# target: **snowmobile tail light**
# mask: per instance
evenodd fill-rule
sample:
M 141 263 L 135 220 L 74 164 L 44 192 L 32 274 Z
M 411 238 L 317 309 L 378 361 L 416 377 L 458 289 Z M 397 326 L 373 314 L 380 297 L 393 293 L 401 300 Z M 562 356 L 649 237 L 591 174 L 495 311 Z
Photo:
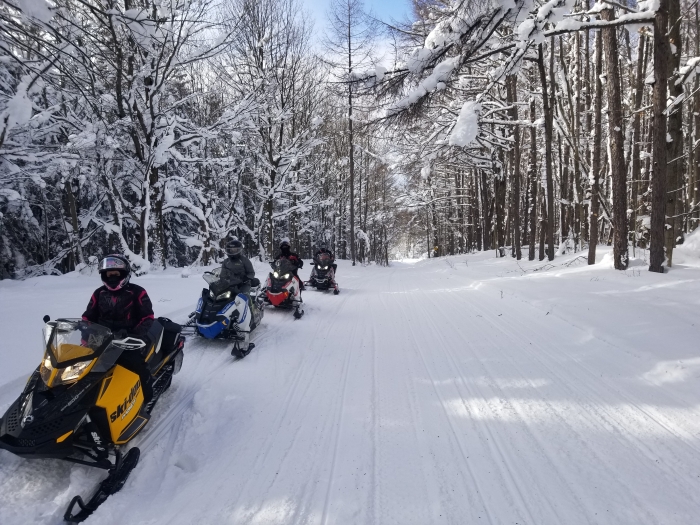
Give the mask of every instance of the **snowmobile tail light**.
M 218 300 L 229 299 L 231 296 L 231 291 L 227 291 L 217 296 L 216 298 L 217 302 Z

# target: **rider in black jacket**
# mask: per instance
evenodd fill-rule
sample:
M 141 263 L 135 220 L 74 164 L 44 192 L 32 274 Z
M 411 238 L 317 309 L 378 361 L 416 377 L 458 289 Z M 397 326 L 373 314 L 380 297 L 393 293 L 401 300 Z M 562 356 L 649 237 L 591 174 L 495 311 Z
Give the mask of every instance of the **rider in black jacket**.
M 332 262 L 331 266 L 333 267 L 334 273 L 337 271 L 337 264 L 335 264 L 335 258 L 334 253 L 327 248 L 325 244 L 321 244 L 319 249 L 315 252 L 314 259 L 315 261 L 320 254 L 328 254 L 330 257 Z
M 280 252 L 276 256 L 274 260 L 276 261 L 282 258 L 288 259 L 295 267 L 294 274 L 298 281 L 299 282 L 300 290 L 304 290 L 305 288 L 303 283 L 298 276 L 298 269 L 303 268 L 303 261 L 297 253 L 291 252 L 291 246 L 288 238 L 283 238 L 279 248 L 280 248 Z
M 236 287 L 239 293 L 250 295 L 251 281 L 256 282 L 254 269 L 250 260 L 242 254 L 243 246 L 240 240 L 235 239 L 226 244 L 226 251 L 228 258 L 223 264 L 219 278 L 221 283 L 227 287 Z

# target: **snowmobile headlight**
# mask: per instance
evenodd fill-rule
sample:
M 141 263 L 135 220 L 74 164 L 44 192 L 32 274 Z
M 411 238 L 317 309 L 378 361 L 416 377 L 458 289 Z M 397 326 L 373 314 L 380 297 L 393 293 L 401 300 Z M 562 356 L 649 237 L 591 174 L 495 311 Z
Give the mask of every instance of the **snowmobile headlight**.
M 217 302 L 218 300 L 229 299 L 231 296 L 231 291 L 227 291 L 217 296 L 216 298 Z
M 75 381 L 79 379 L 86 371 L 90 366 L 93 360 L 89 360 L 76 363 L 67 367 L 62 371 L 60 376 L 61 382 L 66 382 Z
M 290 274 L 286 274 L 282 277 L 284 277 L 284 279 L 288 279 L 290 276 Z
M 321 269 L 325 270 L 328 270 L 328 266 L 325 266 Z
M 40 367 L 40 374 L 47 387 L 52 388 L 59 385 L 77 381 L 87 373 L 95 359 L 78 362 L 63 369 L 55 369 L 47 353 Z
M 47 386 L 50 386 L 51 379 L 54 369 L 49 358 L 48 354 L 45 354 L 44 358 L 40 367 L 40 374 L 42 379 Z
M 278 272 L 276 270 L 274 273 L 273 271 L 273 276 L 276 278 L 280 277 L 279 276 Z

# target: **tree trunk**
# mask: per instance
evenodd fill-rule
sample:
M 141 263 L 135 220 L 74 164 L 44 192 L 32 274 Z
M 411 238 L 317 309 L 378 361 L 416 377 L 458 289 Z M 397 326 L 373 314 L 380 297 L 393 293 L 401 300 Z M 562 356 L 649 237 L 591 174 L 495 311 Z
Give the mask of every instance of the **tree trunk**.
M 80 233 L 80 225 L 78 219 L 78 204 L 73 193 L 72 180 L 68 177 L 64 184 L 64 194 L 66 203 L 67 213 L 70 220 L 71 231 L 70 234 L 71 258 L 70 269 L 74 271 L 76 264 L 84 264 L 84 258 L 82 250 L 82 241 Z
M 694 209 L 691 217 L 696 218 L 700 218 L 700 212 L 698 209 L 698 202 L 700 198 L 700 147 L 694 147 L 690 154 L 690 159 L 693 165 L 692 171 L 694 174 L 692 187 L 690 188 L 691 196 L 691 200 Z M 697 76 L 694 85 L 694 111 L 693 116 L 694 120 L 692 145 L 695 145 L 700 138 L 700 81 Z M 695 56 L 700 56 L 700 25 L 700 4 L 695 3 Z M 694 226 L 699 223 L 693 222 Z
M 547 256 L 550 261 L 554 259 L 554 193 L 553 180 L 552 157 L 553 125 L 553 108 L 548 97 L 547 84 L 547 80 L 544 62 L 543 44 L 539 44 L 538 49 L 538 63 L 542 88 L 543 108 L 545 119 L 545 157 L 546 179 L 546 220 Z M 551 42 L 552 49 L 550 50 L 552 60 L 554 49 L 554 37 L 552 37 Z
M 528 208 L 530 224 L 530 229 L 528 259 L 531 261 L 535 259 L 537 224 L 538 191 L 539 175 L 537 167 L 537 129 L 534 124 L 536 117 L 535 99 L 531 95 L 529 103 L 531 127 L 530 128 L 530 144 L 528 176 L 530 186 Z M 534 90 L 534 78 L 531 84 L 531 90 Z
M 627 188 L 627 172 L 625 163 L 624 152 L 623 116 L 619 73 L 617 28 L 602 28 L 607 71 L 607 79 L 606 83 L 608 99 L 608 126 L 610 141 L 610 159 L 613 189 L 613 243 L 614 269 L 625 270 L 628 264 Z M 612 9 L 601 10 L 601 19 L 611 21 L 615 18 Z
M 355 250 L 355 230 L 354 207 L 354 148 L 353 125 L 353 111 L 352 88 L 352 83 L 348 83 L 348 113 L 349 135 L 349 172 L 350 178 L 349 182 L 350 186 L 350 237 L 352 266 L 355 266 L 356 255 Z M 347 29 L 348 55 L 348 77 L 352 75 L 353 68 L 352 63 L 352 34 L 351 32 L 352 24 L 348 23 Z M 351 14 L 351 5 L 349 2 L 348 7 L 348 21 L 352 19 Z
M 665 215 L 667 164 L 667 143 L 666 139 L 667 129 L 667 121 L 665 112 L 667 104 L 668 65 L 671 60 L 670 48 L 667 35 L 668 27 L 668 0 L 659 0 L 659 6 L 656 12 L 654 23 L 654 76 L 653 111 L 654 115 L 652 152 L 653 158 L 652 197 L 650 233 L 650 271 L 663 273 L 665 233 Z
M 494 185 L 496 221 L 496 242 L 497 256 L 501 257 L 505 256 L 505 235 L 504 231 L 505 213 L 506 183 L 505 174 L 496 169 L 494 180 Z
M 590 179 L 591 177 L 591 192 L 589 212 L 589 241 L 588 262 L 589 266 L 595 264 L 596 258 L 596 251 L 599 234 L 599 202 L 601 167 L 602 102 L 602 82 L 600 77 L 602 73 L 602 35 L 600 30 L 595 33 L 595 84 L 594 107 L 593 138 L 593 147 Z
M 634 93 L 634 102 L 632 150 L 632 164 L 631 175 L 632 179 L 631 206 L 633 211 L 630 223 L 630 227 L 634 233 L 633 242 L 636 247 L 637 241 L 637 216 L 640 203 L 638 198 L 639 192 L 639 182 L 642 176 L 641 171 L 640 143 L 641 137 L 641 122 L 642 116 L 640 111 L 642 106 L 644 83 L 644 78 L 646 75 L 646 39 L 644 35 L 640 34 L 639 38 L 637 64 Z
M 513 186 L 512 205 L 511 204 L 514 238 L 514 246 L 516 259 L 520 260 L 522 256 L 521 249 L 521 218 L 520 201 L 521 197 L 520 178 L 520 155 L 520 130 L 518 125 L 514 125 L 513 138 L 514 141 L 512 153 Z M 517 105 L 517 75 L 511 75 L 508 82 L 510 97 L 511 111 L 511 119 L 516 122 L 519 119 Z
M 671 268 L 673 260 L 673 248 L 682 232 L 682 217 L 683 209 L 681 187 L 684 166 L 683 153 L 683 127 L 682 104 L 676 104 L 667 117 L 668 133 L 670 141 L 667 145 L 668 165 L 667 169 L 666 208 L 665 244 L 667 265 Z M 668 64 L 668 97 L 672 103 L 683 95 L 683 85 L 675 82 L 680 65 L 682 41 L 681 36 L 681 13 L 679 0 L 667 0 L 668 12 L 670 60 Z

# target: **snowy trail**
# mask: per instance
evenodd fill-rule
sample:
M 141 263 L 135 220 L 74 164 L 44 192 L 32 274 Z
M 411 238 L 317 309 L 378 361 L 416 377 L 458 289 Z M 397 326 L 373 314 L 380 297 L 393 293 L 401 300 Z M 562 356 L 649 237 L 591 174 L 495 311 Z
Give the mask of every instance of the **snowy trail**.
M 305 317 L 295 322 L 289 312 L 268 309 L 249 357 L 233 362 L 227 345 L 189 339 L 183 368 L 138 441 L 143 459 L 124 488 L 87 521 L 94 524 L 398 524 L 695 524 L 700 506 L 700 361 L 697 357 L 698 324 L 688 310 L 699 303 L 700 268 L 682 267 L 665 276 L 614 272 L 603 263 L 590 268 L 563 265 L 575 257 L 557 259 L 559 266 L 547 272 L 531 273 L 543 263 L 519 263 L 480 255 L 412 264 L 396 263 L 389 268 L 340 266 L 341 295 L 305 292 Z M 57 523 L 69 497 L 92 486 L 100 474 L 55 462 L 26 462 L 0 451 L 0 523 Z M 163 273 L 143 279 L 173 319 L 182 321 L 202 284 Z M 9 403 L 24 380 L 11 374 L 0 377 L 0 409 Z M 72 278 L 70 286 L 91 289 L 92 280 Z M 63 298 L 66 277 L 50 281 Z M 0 290 L 23 292 L 31 281 Z

